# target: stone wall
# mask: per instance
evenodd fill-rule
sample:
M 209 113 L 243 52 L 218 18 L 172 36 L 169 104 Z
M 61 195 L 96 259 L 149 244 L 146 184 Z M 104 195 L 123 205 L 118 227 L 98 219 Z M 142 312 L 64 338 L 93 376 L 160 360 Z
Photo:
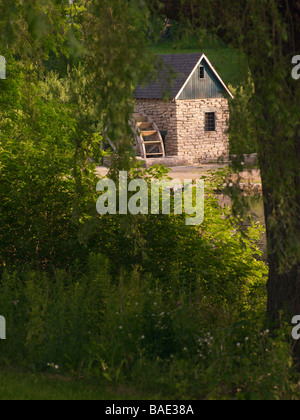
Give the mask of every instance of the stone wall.
M 184 157 L 191 163 L 197 163 L 209 161 L 215 161 L 219 159 L 228 160 L 229 156 L 229 138 L 226 132 L 228 127 L 229 113 L 229 108 L 227 99 L 223 98 L 211 99 L 183 100 L 166 102 L 154 100 L 136 100 L 135 112 L 142 112 L 151 117 L 156 123 L 161 131 L 169 131 L 166 140 L 166 152 L 167 156 L 177 156 Z M 216 116 L 216 131 L 212 132 L 205 132 L 205 112 L 215 112 Z
M 196 162 L 215 161 L 221 158 L 228 161 L 229 155 L 229 138 L 227 133 L 229 116 L 229 108 L 227 99 L 221 98 L 215 99 L 184 100 L 176 102 L 177 138 L 178 152 L 179 156 L 187 156 L 194 159 L 195 164 Z M 216 131 L 212 132 L 205 132 L 205 112 L 215 112 L 216 120 Z
M 168 133 L 165 141 L 166 151 L 166 156 L 178 156 L 179 152 L 177 145 L 177 133 L 176 110 L 176 106 L 177 106 L 175 101 L 164 102 L 160 100 L 136 100 L 135 111 L 137 113 L 141 112 L 147 115 L 153 119 L 157 125 L 160 131 L 167 131 Z

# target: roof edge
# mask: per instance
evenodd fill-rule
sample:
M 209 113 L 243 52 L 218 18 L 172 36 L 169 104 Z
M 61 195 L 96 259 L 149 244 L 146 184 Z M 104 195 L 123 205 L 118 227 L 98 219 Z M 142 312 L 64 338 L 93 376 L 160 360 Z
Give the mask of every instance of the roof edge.
M 227 92 L 231 98 L 232 100 L 234 97 L 233 95 L 227 86 L 218 73 L 212 65 L 210 61 L 207 56 L 203 53 L 200 58 L 196 65 L 187 79 L 175 97 L 175 100 L 179 100 L 178 99 L 185 88 L 189 82 L 195 71 L 196 71 L 203 59 L 205 59 L 210 68 L 217 78 L 221 84 Z

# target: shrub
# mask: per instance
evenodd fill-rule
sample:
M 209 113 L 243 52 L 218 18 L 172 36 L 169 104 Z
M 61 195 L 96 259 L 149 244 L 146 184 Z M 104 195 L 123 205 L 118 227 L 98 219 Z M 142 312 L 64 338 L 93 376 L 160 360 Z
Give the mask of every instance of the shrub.
M 21 274 L 4 272 L 0 285 L 0 307 L 7 321 L 8 330 L 6 343 L 1 342 L 1 363 L 22 365 L 44 371 L 48 363 L 58 365 L 63 370 L 79 371 L 88 361 L 91 349 L 91 343 L 99 338 L 101 331 L 105 306 L 105 297 L 109 288 L 108 263 L 105 258 L 91 254 L 87 274 L 73 272 L 68 274 L 58 269 L 53 278 L 41 272 L 29 272 Z

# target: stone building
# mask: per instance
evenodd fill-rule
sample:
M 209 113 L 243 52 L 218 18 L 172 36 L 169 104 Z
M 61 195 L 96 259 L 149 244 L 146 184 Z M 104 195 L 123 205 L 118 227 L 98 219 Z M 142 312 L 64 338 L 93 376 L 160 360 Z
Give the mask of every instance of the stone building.
M 177 157 L 189 164 L 221 160 L 228 160 L 229 154 L 229 138 L 227 133 L 229 116 L 229 109 L 228 100 L 233 97 L 231 93 L 208 59 L 205 54 L 195 53 L 191 54 L 160 55 L 156 58 L 162 64 L 158 79 L 145 86 L 139 86 L 134 90 L 135 110 L 138 122 L 138 116 L 149 116 L 149 121 L 153 121 L 164 138 L 164 150 L 159 153 L 146 153 L 144 157 Z M 141 141 L 146 140 L 142 135 Z

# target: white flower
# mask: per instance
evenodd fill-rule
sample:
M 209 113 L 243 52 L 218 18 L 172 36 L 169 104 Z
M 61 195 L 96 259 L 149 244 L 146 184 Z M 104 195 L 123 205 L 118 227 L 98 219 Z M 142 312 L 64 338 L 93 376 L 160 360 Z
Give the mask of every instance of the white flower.
M 123 326 L 119 326 L 119 329 L 122 330 L 123 328 Z
M 59 369 L 59 365 L 56 365 L 54 366 L 57 371 Z
M 237 347 L 240 347 L 241 345 L 241 343 L 237 343 Z
M 249 337 L 247 337 L 246 336 L 245 341 L 249 341 Z
M 144 334 L 143 336 L 142 334 L 141 339 L 144 340 L 145 338 Z

